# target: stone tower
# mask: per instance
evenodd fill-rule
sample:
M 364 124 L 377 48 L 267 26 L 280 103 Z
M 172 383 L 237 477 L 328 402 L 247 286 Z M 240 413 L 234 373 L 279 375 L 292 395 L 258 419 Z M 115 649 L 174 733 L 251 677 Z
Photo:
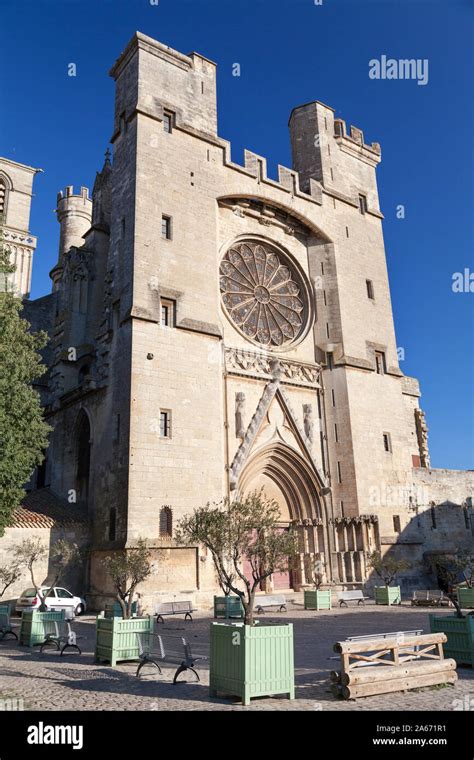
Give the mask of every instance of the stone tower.
M 92 202 L 89 196 L 89 190 L 85 187 L 81 187 L 79 194 L 75 195 L 73 186 L 67 186 L 64 191 L 60 191 L 57 196 L 57 204 L 56 213 L 60 228 L 59 252 L 58 263 L 51 273 L 51 277 L 53 281 L 53 290 L 56 289 L 64 258 L 71 247 L 80 247 L 84 244 L 83 236 L 90 229 L 92 217 Z
M 12 276 L 12 284 L 16 293 L 22 297 L 28 297 L 30 292 L 33 260 L 33 256 L 37 242 L 36 237 L 31 234 L 29 230 L 31 200 L 33 195 L 32 188 L 35 175 L 43 170 L 0 157 L 0 217 L 4 217 L 2 225 L 4 245 L 10 251 L 11 261 L 15 264 L 16 269 Z

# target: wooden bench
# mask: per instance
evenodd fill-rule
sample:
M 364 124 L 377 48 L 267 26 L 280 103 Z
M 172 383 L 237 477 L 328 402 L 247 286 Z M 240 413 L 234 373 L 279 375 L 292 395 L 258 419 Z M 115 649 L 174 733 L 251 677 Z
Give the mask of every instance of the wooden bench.
M 370 634 L 347 637 L 344 641 L 353 642 L 362 642 L 367 640 L 378 639 L 396 638 L 400 640 L 407 636 L 417 636 L 423 633 L 423 629 L 415 629 L 407 631 L 400 631 L 376 634 Z M 331 671 L 331 680 L 335 683 L 339 683 L 339 671 Z M 336 654 L 327 659 L 336 660 L 341 659 Z
M 174 675 L 173 684 L 176 684 L 179 676 L 184 671 L 189 670 L 193 672 L 198 682 L 201 680 L 195 668 L 196 662 L 209 659 L 202 655 L 193 655 L 190 645 L 184 637 L 166 637 L 159 634 L 143 632 L 145 633 L 137 633 L 140 663 L 135 676 L 140 677 L 141 670 L 146 665 L 150 664 L 155 666 L 161 675 L 162 671 L 159 663 L 178 665 L 177 669 Z
M 434 633 L 425 635 L 408 631 L 391 634 L 381 634 L 372 638 L 362 637 L 352 637 L 360 640 L 348 640 L 336 643 L 333 648 L 335 653 L 341 656 L 341 671 L 332 671 L 331 676 L 333 693 L 346 699 L 351 699 L 447 683 L 455 683 L 457 679 L 455 659 L 445 659 L 442 645 L 448 639 L 444 633 Z
M 258 597 L 255 600 L 255 611 L 260 614 L 265 614 L 265 609 L 273 607 L 277 608 L 279 612 L 286 611 L 286 600 L 284 596 L 280 595 L 270 595 L 266 596 Z
M 45 640 L 39 644 L 40 648 L 40 653 L 42 653 L 44 648 L 50 645 L 55 645 L 57 650 L 60 651 L 60 656 L 63 656 L 65 650 L 69 648 L 77 650 L 80 655 L 82 651 L 77 644 L 77 634 L 72 630 L 70 622 L 66 620 L 60 621 L 43 621 Z
M 13 630 L 13 625 L 11 624 L 9 612 L 0 612 L 0 641 L 4 639 L 8 636 L 12 636 L 16 640 L 18 640 L 18 636 Z
M 415 630 L 392 632 L 376 634 L 371 634 L 348 637 L 347 636 L 346 641 L 356 642 L 361 641 L 376 639 L 388 639 L 396 638 L 400 641 L 404 639 L 404 637 L 411 637 L 420 635 L 424 629 L 413 629 Z
M 341 591 L 338 595 L 339 606 L 348 606 L 348 602 L 356 601 L 359 606 L 361 604 L 364 605 L 366 600 L 370 598 L 363 595 L 363 590 L 349 590 L 347 591 Z
M 413 596 L 411 602 L 412 606 L 441 606 L 444 604 L 450 605 L 449 598 L 445 597 L 443 591 L 438 589 L 439 590 L 413 591 Z
M 192 607 L 192 603 L 189 601 L 180 601 L 176 602 L 166 602 L 157 604 L 155 611 L 157 618 L 157 622 L 161 622 L 164 623 L 164 616 L 175 615 L 184 615 L 185 622 L 188 618 L 192 622 L 192 612 L 196 611 L 196 609 Z

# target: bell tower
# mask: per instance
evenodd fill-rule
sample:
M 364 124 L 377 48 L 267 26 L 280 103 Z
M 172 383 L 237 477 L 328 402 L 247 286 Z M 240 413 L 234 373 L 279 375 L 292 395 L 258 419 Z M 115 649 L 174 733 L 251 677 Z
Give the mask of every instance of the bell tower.
M 15 265 L 15 271 L 11 276 L 13 290 L 21 297 L 28 298 L 30 292 L 33 261 L 33 256 L 38 239 L 29 232 L 31 199 L 33 195 L 32 189 L 35 175 L 43 170 L 0 157 L 0 226 L 2 230 L 3 244 L 10 254 L 11 263 Z

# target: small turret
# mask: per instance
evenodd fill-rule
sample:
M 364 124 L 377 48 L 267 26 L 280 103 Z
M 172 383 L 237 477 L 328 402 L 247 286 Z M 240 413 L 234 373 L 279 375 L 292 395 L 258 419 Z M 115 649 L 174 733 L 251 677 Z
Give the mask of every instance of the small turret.
M 57 196 L 57 205 L 56 212 L 58 221 L 60 225 L 59 260 L 60 264 L 64 255 L 72 246 L 79 247 L 83 245 L 83 237 L 90 227 L 92 218 L 92 202 L 89 196 L 88 188 L 84 187 L 80 187 L 80 194 L 74 195 L 74 190 L 73 186 L 66 186 L 64 194 L 61 190 Z

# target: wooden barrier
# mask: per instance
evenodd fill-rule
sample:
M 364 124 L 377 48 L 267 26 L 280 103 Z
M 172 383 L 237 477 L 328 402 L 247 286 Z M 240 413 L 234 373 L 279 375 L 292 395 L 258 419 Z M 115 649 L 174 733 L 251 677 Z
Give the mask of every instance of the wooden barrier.
M 341 671 L 331 671 L 330 678 L 333 695 L 349 699 L 406 690 L 445 683 L 455 683 L 457 679 L 455 659 L 444 659 L 442 644 L 446 642 L 446 635 L 441 633 L 423 635 L 400 635 L 389 638 L 376 637 L 360 641 L 347 641 L 339 642 L 334 645 L 334 651 L 341 656 Z

